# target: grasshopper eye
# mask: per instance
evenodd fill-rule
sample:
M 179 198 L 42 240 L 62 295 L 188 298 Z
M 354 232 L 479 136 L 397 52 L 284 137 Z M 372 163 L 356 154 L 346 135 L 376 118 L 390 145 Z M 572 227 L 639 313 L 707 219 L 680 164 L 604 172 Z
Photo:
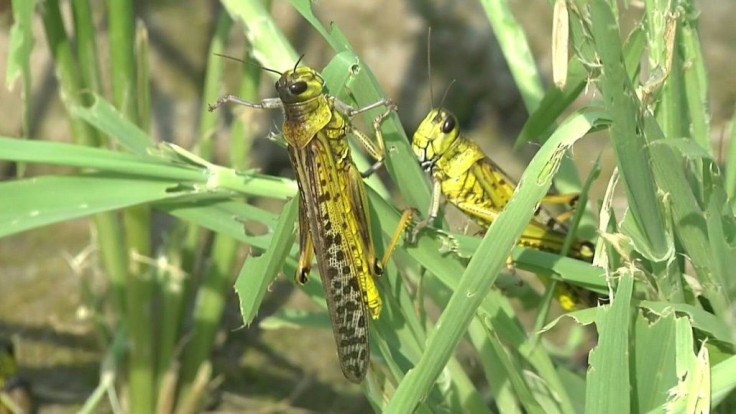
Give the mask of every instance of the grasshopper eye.
M 294 95 L 298 95 L 306 91 L 307 89 L 307 83 L 303 81 L 299 81 L 289 85 L 289 91 Z
M 445 120 L 441 127 L 441 132 L 446 133 L 448 133 L 455 129 L 456 125 L 455 117 L 451 116 Z

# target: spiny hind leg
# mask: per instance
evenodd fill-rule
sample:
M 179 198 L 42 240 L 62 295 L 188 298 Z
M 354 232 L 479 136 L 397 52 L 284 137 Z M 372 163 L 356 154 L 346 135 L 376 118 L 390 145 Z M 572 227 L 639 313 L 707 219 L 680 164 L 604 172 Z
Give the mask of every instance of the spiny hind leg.
M 495 209 L 476 205 L 472 203 L 463 202 L 458 204 L 458 207 L 462 210 L 468 212 L 471 216 L 480 218 L 486 224 L 483 234 L 487 231 L 487 227 L 500 215 L 500 211 Z M 509 273 L 514 274 L 516 273 L 515 263 L 512 255 L 509 255 L 506 260 L 506 268 Z M 527 238 L 523 232 L 517 244 L 525 245 L 523 241 Z
M 397 246 L 399 241 L 410 223 L 415 213 L 414 209 L 409 208 L 402 210 L 402 215 L 398 224 L 395 230 L 391 240 L 387 246 L 382 259 L 380 262 L 381 267 L 385 268 L 393 252 Z
M 558 222 L 563 223 L 568 220 L 573 216 L 579 200 L 579 193 L 566 193 L 564 194 L 549 194 L 544 197 L 541 202 L 547 204 L 562 204 L 567 205 L 570 209 L 553 218 Z
M 542 200 L 543 203 L 556 204 L 565 204 L 572 208 L 575 208 L 580 196 L 579 193 L 566 193 L 562 194 L 547 194 Z
M 351 166 L 348 175 L 348 197 L 357 222 L 365 226 L 358 234 L 360 243 L 362 247 L 362 257 L 367 263 L 368 267 L 367 272 L 360 271 L 355 274 L 358 280 L 358 284 L 361 291 L 363 302 L 368 309 L 372 319 L 376 319 L 379 317 L 382 305 L 380 295 L 373 279 L 373 276 L 380 275 L 383 271 L 381 264 L 376 258 L 371 235 L 370 215 L 368 209 L 368 204 L 364 188 L 364 184 L 357 168 Z
M 569 312 L 586 308 L 597 306 L 598 299 L 598 295 L 594 292 L 578 286 L 563 281 L 552 279 L 549 275 L 539 274 L 537 275 L 547 289 L 553 289 L 553 296 L 558 302 L 561 308 L 565 311 Z

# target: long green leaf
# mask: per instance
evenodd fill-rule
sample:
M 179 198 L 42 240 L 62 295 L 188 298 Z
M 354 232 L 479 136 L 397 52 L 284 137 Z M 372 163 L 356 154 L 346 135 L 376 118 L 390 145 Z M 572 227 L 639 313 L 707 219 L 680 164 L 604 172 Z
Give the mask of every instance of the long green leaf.
M 648 309 L 660 315 L 673 311 L 687 315 L 693 327 L 706 333 L 714 339 L 728 343 L 736 344 L 736 337 L 730 326 L 713 314 L 693 305 L 664 302 L 642 301 L 639 306 Z
M 33 46 L 32 20 L 34 7 L 34 1 L 22 0 L 12 0 L 12 10 L 14 23 L 10 31 L 10 37 L 8 43 L 8 55 L 6 71 L 6 84 L 10 89 L 19 77 L 21 80 L 21 99 L 23 100 L 22 123 L 22 129 L 25 137 L 29 132 L 29 127 L 31 104 L 31 75 L 30 56 Z
M 630 391 L 629 352 L 628 348 L 631 312 L 630 304 L 633 288 L 634 277 L 629 270 L 623 270 L 611 305 L 597 308 L 596 324 L 599 332 L 598 346 L 590 353 L 590 366 L 587 377 L 586 396 L 586 413 L 603 413 L 610 412 L 625 413 L 630 411 Z
M 243 24 L 245 28 L 245 33 L 249 43 L 253 47 L 253 56 L 264 66 L 279 71 L 292 67 L 297 60 L 298 56 L 262 2 L 257 1 L 222 0 L 221 2 L 228 12 L 233 20 Z
M 149 136 L 135 124 L 128 119 L 119 111 L 102 97 L 96 94 L 91 94 L 92 103 L 89 107 L 83 106 L 72 106 L 71 111 L 74 116 L 82 119 L 95 127 L 102 132 L 114 138 L 124 147 L 130 151 L 137 154 L 145 154 L 147 150 L 153 144 Z
M 534 112 L 538 106 L 543 96 L 542 84 L 525 33 L 512 14 L 507 1 L 499 1 L 481 0 L 481 5 L 483 6 L 492 28 L 498 40 L 505 57 L 528 112 Z
M 640 106 L 636 93 L 623 64 L 623 57 L 618 26 L 611 4 L 604 0 L 593 0 L 589 5 L 590 31 L 603 67 L 603 74 L 599 80 L 600 89 L 604 99 L 605 107 L 611 117 L 610 135 L 619 168 L 624 180 L 625 188 L 633 218 L 647 242 L 636 245 L 648 258 L 658 261 L 673 255 L 673 244 L 666 234 L 665 221 L 662 214 L 650 165 L 653 158 L 648 149 Z
M 677 375 L 675 371 L 675 345 L 676 341 L 674 313 L 670 312 L 653 321 L 642 317 L 637 317 L 634 323 L 634 333 L 633 342 L 634 346 L 633 359 L 634 365 L 632 375 L 634 389 L 632 394 L 633 404 L 636 412 L 645 412 L 664 403 L 667 399 L 667 394 L 670 388 L 677 383 Z
M 188 194 L 186 190 L 177 188 L 177 182 L 167 180 L 134 178 L 106 173 L 91 173 L 63 176 L 47 176 L 2 183 L 0 189 L 6 202 L 0 205 L 0 237 L 5 236 L 48 224 L 86 216 L 97 213 L 179 196 Z
M 258 257 L 251 257 L 245 262 L 235 283 L 235 290 L 239 297 L 241 314 L 246 325 L 250 324 L 255 317 L 265 294 L 268 288 L 283 267 L 285 257 L 289 254 L 295 238 L 295 224 L 299 205 L 298 198 L 293 198 L 283 208 L 269 245 L 263 254 Z M 300 229 L 300 231 L 308 231 L 308 229 Z

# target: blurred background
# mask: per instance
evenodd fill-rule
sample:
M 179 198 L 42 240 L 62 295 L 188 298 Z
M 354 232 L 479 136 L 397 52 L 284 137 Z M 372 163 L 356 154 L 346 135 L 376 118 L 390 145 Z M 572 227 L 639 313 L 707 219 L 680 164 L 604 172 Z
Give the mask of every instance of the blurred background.
M 320 0 L 313 6 L 322 23 L 335 22 L 375 74 L 387 95 L 398 103 L 400 116 L 409 137 L 434 102 L 436 106 L 452 80 L 456 80 L 443 104 L 459 117 L 462 129 L 514 178 L 518 178 L 534 149 L 531 145 L 512 153 L 512 143 L 528 116 L 480 4 L 473 0 L 352 2 Z M 32 382 L 42 412 L 75 412 L 99 381 L 101 351 L 96 343 L 92 305 L 103 298 L 105 279 L 91 261 L 94 254 L 88 219 L 80 219 L 0 239 L 0 336 L 13 340 L 21 374 Z M 251 412 L 297 411 L 296 406 L 307 412 L 362 412 L 371 409 L 358 387 L 345 381 L 337 366 L 331 331 L 323 330 L 261 330 L 256 323 L 244 329 L 234 293 L 229 301 L 216 343 L 213 376 L 220 379 L 218 404 L 221 409 L 247 409 Z M 191 148 L 196 142 L 207 49 L 221 5 L 215 1 L 183 0 L 138 1 L 135 12 L 148 28 L 150 47 L 153 137 Z M 710 81 L 712 144 L 717 158 L 727 150 L 726 126 L 735 110 L 736 31 L 732 23 L 736 1 L 699 1 L 701 41 Z M 71 142 L 68 122 L 57 92 L 58 87 L 40 19 L 36 18 L 33 29 L 35 41 L 32 57 L 33 109 L 30 137 L 47 140 Z M 511 1 L 514 13 L 525 29 L 546 85 L 551 84 L 551 8 L 545 0 Z M 307 65 L 320 69 L 333 57 L 330 47 L 285 0 L 273 3 L 273 15 Z M 293 177 L 286 152 L 264 138 L 253 142 L 250 165 L 270 174 Z M 18 89 L 0 88 L 0 135 L 14 137 L 21 134 L 21 97 Z M 612 166 L 605 141 L 592 136 L 578 142 L 572 154 L 583 178 L 599 153 L 603 152 L 603 177 L 609 176 Z M 281 277 L 265 300 L 259 318 L 283 306 L 311 308 L 315 305 Z M 9 31 L 12 21 L 9 0 L 0 1 L 0 72 L 5 73 Z M 252 122 L 260 128 L 254 136 L 265 137 L 280 121 L 280 115 L 254 111 Z M 221 92 L 235 91 L 235 80 L 242 70 L 238 63 L 226 62 Z M 245 45 L 242 30 L 236 25 L 230 31 L 231 39 L 227 54 L 242 56 Z M 97 30 L 103 34 L 107 29 L 102 7 L 93 6 Z M 27 176 L 63 171 L 57 167 L 30 165 Z M 16 175 L 15 165 L 0 162 L 0 176 L 3 180 Z M 431 81 L 427 72 L 427 28 L 431 26 Z M 106 37 L 100 36 L 99 51 L 103 67 L 107 64 Z M 226 142 L 218 142 L 215 159 L 227 160 Z M 260 97 L 275 96 L 271 82 L 263 82 Z M 605 182 L 593 189 L 592 201 L 602 196 Z M 631 2 L 631 15 L 637 15 L 636 2 Z M 63 8 L 64 18 L 70 18 L 70 10 Z M 465 222 L 458 217 L 455 223 L 461 227 Z M 248 252 L 241 248 L 240 261 Z

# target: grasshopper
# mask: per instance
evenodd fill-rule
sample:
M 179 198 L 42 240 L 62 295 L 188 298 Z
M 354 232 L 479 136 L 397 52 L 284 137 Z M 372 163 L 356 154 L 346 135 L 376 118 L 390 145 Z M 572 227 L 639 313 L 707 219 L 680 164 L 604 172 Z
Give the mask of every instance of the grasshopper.
M 342 371 L 348 380 L 359 384 L 366 375 L 369 361 L 368 318 L 377 319 L 380 314 L 382 302 L 373 278 L 381 275 L 391 254 L 411 219 L 412 211 L 406 209 L 397 230 L 382 259 L 378 261 L 373 245 L 366 194 L 362 178 L 380 168 L 384 159 L 384 147 L 380 124 L 397 107 L 387 98 L 366 106 L 355 108 L 324 92 L 325 82 L 318 72 L 306 66 L 299 66 L 298 60 L 294 67 L 282 73 L 270 70 L 281 75 L 275 85 L 279 98 L 268 98 L 258 102 L 250 102 L 232 95 L 223 96 L 209 108 L 210 112 L 225 103 L 233 103 L 257 109 L 281 109 L 285 115 L 282 130 L 299 189 L 299 206 L 300 250 L 295 280 L 302 285 L 308 281 L 312 260 L 315 254 L 324 289 Z M 358 114 L 379 107 L 387 109 L 373 120 L 376 144 L 365 133 L 351 126 L 350 119 Z M 375 162 L 365 173 L 359 172 L 351 157 L 347 134 L 352 134 Z
M 457 207 L 485 229 L 492 223 L 508 202 L 517 184 L 506 175 L 500 167 L 486 157 L 478 145 L 462 136 L 459 130 L 457 118 L 450 112 L 440 107 L 432 109 L 420 124 L 412 138 L 412 149 L 423 169 L 431 175 L 433 183 L 432 199 L 427 217 L 415 226 L 410 239 L 415 239 L 419 231 L 434 221 L 438 213 L 441 193 L 452 204 Z M 561 252 L 568 230 L 561 222 L 540 206 L 520 237 L 519 245 L 530 248 L 556 253 Z M 570 285 L 560 283 L 555 294 L 562 308 L 569 311 L 584 305 L 594 305 L 596 298 L 592 292 Z M 594 249 L 590 242 L 575 240 L 567 254 L 574 258 L 591 262 L 594 254 Z M 541 201 L 547 203 L 566 203 L 573 206 L 578 198 L 578 194 L 549 194 Z

